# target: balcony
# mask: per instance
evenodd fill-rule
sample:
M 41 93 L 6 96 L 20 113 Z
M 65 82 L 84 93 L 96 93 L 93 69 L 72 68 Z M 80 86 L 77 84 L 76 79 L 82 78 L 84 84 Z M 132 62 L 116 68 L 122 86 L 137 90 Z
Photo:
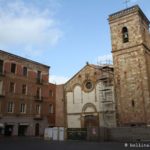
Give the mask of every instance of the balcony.
M 0 91 L 0 98 L 6 97 L 5 96 L 5 91 Z
M 0 76 L 3 77 L 5 76 L 5 73 L 4 72 L 0 72 Z
M 0 119 L 2 119 L 3 115 L 3 114 L 0 113 Z
M 38 102 L 43 102 L 43 97 L 41 96 L 34 96 L 34 100 Z
M 39 84 L 43 84 L 43 79 L 37 78 L 36 79 L 36 83 Z
M 38 114 L 34 115 L 34 120 L 42 120 L 43 118 L 41 114 Z
M 20 115 L 20 113 L 15 113 L 16 117 L 19 117 Z

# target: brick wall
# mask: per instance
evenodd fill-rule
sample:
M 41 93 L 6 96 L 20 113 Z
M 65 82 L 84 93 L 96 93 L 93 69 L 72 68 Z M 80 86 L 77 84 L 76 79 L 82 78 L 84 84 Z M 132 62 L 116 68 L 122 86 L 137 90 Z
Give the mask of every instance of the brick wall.
M 17 129 L 16 125 L 20 123 L 19 120 L 26 123 L 30 124 L 31 123 L 33 127 L 34 127 L 36 123 L 39 123 L 43 131 L 45 127 L 51 126 L 55 126 L 55 104 L 56 90 L 55 85 L 51 84 L 50 85 L 48 81 L 49 75 L 49 67 L 47 66 L 34 61 L 11 54 L 3 51 L 0 51 L 0 59 L 3 60 L 3 73 L 5 74 L 0 76 L 0 80 L 3 81 L 3 91 L 5 91 L 5 96 L 1 96 L 0 98 L 0 102 L 1 110 L 0 115 L 2 116 L 0 120 L 1 121 L 5 124 L 9 124 L 10 122 L 8 121 L 13 120 L 14 124 L 14 129 Z M 14 105 L 14 112 L 9 113 L 7 110 L 9 101 L 13 101 Z M 26 113 L 21 113 L 20 110 L 20 104 L 22 103 L 26 104 Z M 16 83 L 15 84 L 15 92 L 13 93 L 10 92 L 10 82 Z M 16 65 L 16 69 L 15 73 L 11 73 L 11 63 L 15 63 Z M 27 93 L 25 94 L 22 93 L 22 86 L 24 83 L 27 87 Z M 41 88 L 41 99 L 37 98 L 37 88 Z M 41 113 L 37 115 L 36 106 L 40 105 L 41 109 Z M 23 67 L 27 67 L 27 76 L 23 76 Z M 37 72 L 39 71 L 41 72 L 41 76 L 40 80 L 41 81 L 37 80 Z M 49 104 L 53 105 L 53 112 L 49 112 Z M 50 95 L 49 93 L 50 89 L 53 93 L 53 95 Z M 24 120 L 20 119 L 24 117 Z M 28 118 L 30 118 L 30 123 Z M 28 127 L 29 129 L 30 131 L 30 127 Z M 18 133 L 13 133 L 16 134 Z
M 65 108 L 64 93 L 64 85 L 57 85 L 56 88 L 56 126 L 60 127 L 64 127 L 65 125 Z
M 45 103 L 45 108 L 44 113 L 47 117 L 49 125 L 50 126 L 55 126 L 55 121 L 56 117 L 55 119 L 56 111 L 56 85 L 51 83 L 48 85 L 48 98 L 46 102 Z M 51 109 L 54 109 L 50 112 L 49 108 L 50 106 L 51 104 L 53 108 Z

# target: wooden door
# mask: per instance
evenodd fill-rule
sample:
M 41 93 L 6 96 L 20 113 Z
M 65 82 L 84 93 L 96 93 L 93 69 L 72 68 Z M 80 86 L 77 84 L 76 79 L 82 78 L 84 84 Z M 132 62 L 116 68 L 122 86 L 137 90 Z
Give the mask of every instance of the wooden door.
M 98 123 L 99 125 L 98 120 L 98 116 L 88 115 L 87 114 L 84 118 L 84 126 L 85 128 L 90 127 L 98 127 Z

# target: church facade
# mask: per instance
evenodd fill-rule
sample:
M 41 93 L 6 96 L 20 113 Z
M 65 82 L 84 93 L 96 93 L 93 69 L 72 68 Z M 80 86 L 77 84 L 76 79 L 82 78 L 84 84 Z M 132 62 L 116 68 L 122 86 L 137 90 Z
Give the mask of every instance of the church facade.
M 45 127 L 51 127 L 55 126 L 59 127 L 74 128 L 101 127 L 131 126 L 150 126 L 150 44 L 149 21 L 138 5 L 133 6 L 110 15 L 109 20 L 111 35 L 113 61 L 113 65 L 94 65 L 88 63 L 78 72 L 64 85 L 53 85 L 48 82 L 49 72 L 49 66 L 44 65 L 3 51 L 0 51 L 0 133 L 2 133 L 2 129 L 5 128 L 5 135 L 22 135 L 38 136 L 43 134 Z M 12 132 L 8 132 L 10 128 Z
M 66 123 L 68 128 L 82 128 L 91 126 L 104 127 L 108 127 L 121 126 L 150 126 L 150 58 L 150 40 L 149 25 L 149 21 L 138 5 L 136 5 L 129 8 L 125 9 L 110 15 L 109 18 L 112 46 L 113 66 L 100 66 L 88 64 L 83 68 L 76 74 L 65 84 L 65 88 L 66 114 Z M 108 75 L 110 86 L 106 85 L 106 81 L 102 79 L 104 73 Z M 109 74 L 106 70 L 109 69 Z M 110 78 L 110 72 L 112 73 Z M 106 89 L 109 87 L 109 90 Z
M 114 86 L 116 90 L 116 95 L 117 117 L 117 121 L 119 126 L 146 126 L 150 125 L 150 66 L 150 40 L 149 25 L 149 21 L 142 11 L 138 5 L 134 6 L 126 9 L 113 14 L 109 16 L 109 21 L 111 33 L 112 47 L 113 60 L 114 68 Z
M 111 66 L 100 66 L 88 64 L 84 67 L 76 74 L 66 83 L 64 88 L 65 92 L 66 110 L 66 120 L 67 128 L 78 128 L 97 127 L 112 127 L 116 126 L 116 115 L 114 94 L 113 81 L 113 67 Z

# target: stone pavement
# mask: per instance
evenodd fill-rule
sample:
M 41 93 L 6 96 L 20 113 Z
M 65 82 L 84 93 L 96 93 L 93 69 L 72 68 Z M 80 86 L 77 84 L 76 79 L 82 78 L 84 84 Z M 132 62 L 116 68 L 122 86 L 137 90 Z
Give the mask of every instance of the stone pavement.
M 103 142 L 97 142 L 79 141 L 65 141 L 61 142 L 57 141 L 47 141 L 42 138 L 30 137 L 0 137 L 0 150 L 125 150 L 140 149 L 138 148 L 129 148 L 129 147 L 127 144 L 123 143 Z M 150 148 L 140 148 L 141 150 L 146 149 L 148 150 Z

